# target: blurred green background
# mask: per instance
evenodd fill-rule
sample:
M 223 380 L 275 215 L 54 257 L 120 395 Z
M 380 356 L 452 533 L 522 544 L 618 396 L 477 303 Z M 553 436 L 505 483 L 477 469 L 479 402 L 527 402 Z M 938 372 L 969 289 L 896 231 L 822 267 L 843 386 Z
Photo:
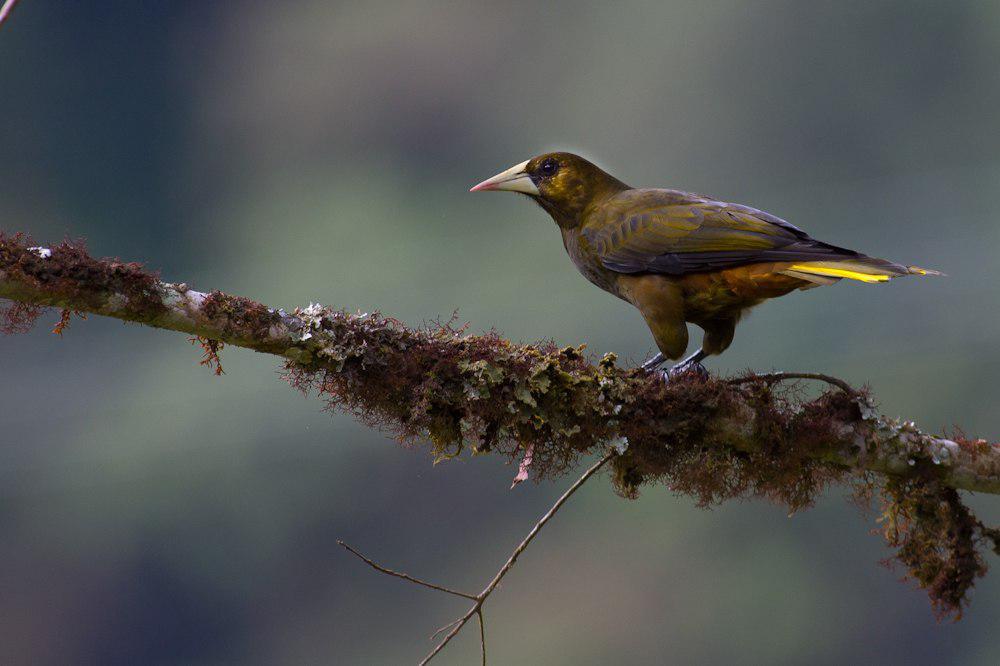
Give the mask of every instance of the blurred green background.
M 525 342 L 546 337 L 639 361 L 653 349 L 638 313 L 587 283 L 569 264 L 552 221 L 519 197 L 467 194 L 469 185 L 549 148 L 579 151 L 631 184 L 683 188 L 765 208 L 827 241 L 949 273 L 945 279 L 905 279 L 884 288 L 845 283 L 767 303 L 742 324 L 733 348 L 711 368 L 820 371 L 871 384 L 884 409 L 938 432 L 960 423 L 970 434 L 1000 436 L 996 404 L 1000 166 L 1000 6 L 995 2 L 724 2 L 622 3 L 61 2 L 23 0 L 0 34 L 0 229 L 29 231 L 39 242 L 84 237 L 94 253 L 136 260 L 201 289 L 220 288 L 288 308 L 315 302 L 393 315 L 414 324 L 450 314 Z M 44 320 L 30 335 L 0 339 L 0 662 L 7 664 L 410 664 L 431 647 L 426 635 L 465 608 L 454 600 L 373 573 L 334 544 L 341 537 L 390 566 L 466 589 L 479 589 L 569 480 L 507 489 L 515 470 L 488 456 L 438 465 L 283 385 L 274 358 L 227 348 L 223 378 L 197 366 L 199 351 L 178 335 L 92 318 L 57 338 Z M 590 483 L 530 550 L 488 606 L 488 646 L 495 664 L 935 663 L 996 664 L 1000 653 L 1000 570 L 981 582 L 964 621 L 936 624 L 923 593 L 876 564 L 889 553 L 839 490 L 795 517 L 764 503 L 732 503 L 707 512 L 661 489 L 625 502 L 600 477 Z M 478 639 L 471 630 L 440 658 L 442 663 L 477 663 Z M 984 518 L 1000 523 L 1000 499 L 970 498 Z

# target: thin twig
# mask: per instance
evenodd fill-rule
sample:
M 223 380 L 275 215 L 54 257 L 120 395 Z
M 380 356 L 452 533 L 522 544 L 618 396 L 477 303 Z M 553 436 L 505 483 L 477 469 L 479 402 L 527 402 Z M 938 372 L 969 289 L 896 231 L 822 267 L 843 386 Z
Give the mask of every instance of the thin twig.
M 593 465 L 570 487 L 563 494 L 539 520 L 528 534 L 515 549 L 504 565 L 485 588 L 477 595 L 472 595 L 420 580 L 406 574 L 383 567 L 339 539 L 337 543 L 379 572 L 400 578 L 433 589 L 472 600 L 474 604 L 464 615 L 438 629 L 431 637 L 432 640 L 445 631 L 451 629 L 443 640 L 420 662 L 420 666 L 425 666 L 458 634 L 474 614 L 479 619 L 482 663 L 486 665 L 485 620 L 483 610 L 484 603 L 497 587 L 502 579 L 513 567 L 517 559 L 545 525 L 580 487 L 616 454 L 612 450 Z
M 19 0 L 6 0 L 3 5 L 0 9 L 0 25 L 2 25 L 9 16 L 14 8 L 18 1 Z
M 393 576 L 433 589 L 475 601 L 479 600 L 477 596 L 454 590 L 415 578 L 407 574 L 388 569 L 378 564 L 365 556 L 343 541 L 338 540 L 337 543 L 375 569 L 383 573 Z
M 462 618 L 458 618 L 444 625 L 435 631 L 429 638 L 429 640 L 433 640 L 439 635 L 445 631 L 449 629 L 458 623 Z
M 477 612 L 479 622 L 481 643 L 482 662 L 482 666 L 487 666 L 485 631 L 485 621 L 481 606 Z
M 838 378 L 828 375 L 820 373 L 786 372 L 773 372 L 775 373 L 757 374 L 735 378 L 728 380 L 730 384 L 737 384 L 748 383 L 756 381 L 763 381 L 771 383 L 787 380 L 802 379 L 807 379 L 821 381 L 828 383 L 837 387 L 851 395 L 856 395 L 857 391 L 846 382 Z
M 542 517 L 525 538 L 513 552 L 509 559 L 486 588 L 480 593 L 479 597 L 488 596 L 496 587 L 513 566 L 517 559 L 544 526 L 573 494 L 592 476 L 616 455 L 615 450 L 608 453 L 588 469 L 553 505 L 546 514 Z
M 520 555 L 545 525 L 577 490 L 616 454 L 613 450 L 604 456 L 587 470 L 554 504 L 549 510 L 535 525 L 525 538 L 515 549 L 505 564 L 498 572 L 492 580 L 477 597 L 476 602 L 468 612 L 459 619 L 457 624 L 435 648 L 420 662 L 420 666 L 425 666 L 457 635 L 473 615 L 480 611 L 486 600 L 504 577 L 511 569 Z

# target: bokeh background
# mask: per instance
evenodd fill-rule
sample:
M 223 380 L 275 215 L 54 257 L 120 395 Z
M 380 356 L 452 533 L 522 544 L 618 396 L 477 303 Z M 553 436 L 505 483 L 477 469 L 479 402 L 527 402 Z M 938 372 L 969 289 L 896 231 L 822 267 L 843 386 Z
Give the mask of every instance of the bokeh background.
M 852 283 L 790 296 L 757 309 L 714 369 L 824 371 L 872 386 L 885 410 L 938 432 L 960 423 L 970 434 L 998 436 L 998 209 L 1000 198 L 1000 5 L 994 2 L 393 2 L 22 2 L 0 33 L 0 226 L 46 241 L 83 237 L 96 254 L 138 260 L 198 289 L 219 288 L 289 308 L 315 301 L 354 310 L 380 310 L 414 324 L 458 313 L 475 331 L 495 327 L 516 340 L 554 339 L 639 362 L 653 347 L 638 313 L 588 284 L 570 266 L 553 223 L 519 197 L 467 194 L 470 184 L 549 148 L 581 151 L 630 184 L 678 187 L 763 207 L 834 243 L 948 272 L 946 279 L 908 279 L 877 288 Z M 197 365 L 199 351 L 177 335 L 91 318 L 57 338 L 44 322 L 29 335 L 0 339 L 0 662 L 7 664 L 410 664 L 431 647 L 426 635 L 464 609 L 463 603 L 373 573 L 335 545 L 341 537 L 390 566 L 466 589 L 479 589 L 569 480 L 508 488 L 515 469 L 487 456 L 432 466 L 425 450 L 407 450 L 283 385 L 275 358 L 226 349 L 222 378 Z M 889 552 L 839 490 L 797 516 L 763 503 L 733 503 L 707 511 L 662 489 L 625 502 L 600 478 L 592 481 L 530 550 L 488 605 L 488 648 L 496 664 L 933 663 L 996 664 L 1000 655 L 1000 570 L 981 581 L 966 619 L 936 624 L 923 593 L 877 564 Z M 469 630 L 440 659 L 442 663 L 478 663 L 477 636 Z M 970 498 L 984 517 L 1000 523 L 997 497 Z

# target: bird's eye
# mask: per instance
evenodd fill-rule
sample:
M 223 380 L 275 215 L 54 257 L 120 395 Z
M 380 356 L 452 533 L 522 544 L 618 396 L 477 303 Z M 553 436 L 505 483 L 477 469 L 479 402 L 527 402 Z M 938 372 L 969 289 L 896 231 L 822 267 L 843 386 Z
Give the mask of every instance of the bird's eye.
M 550 158 L 542 162 L 539 168 L 541 174 L 546 177 L 550 177 L 556 173 L 559 167 L 559 163 L 555 160 Z

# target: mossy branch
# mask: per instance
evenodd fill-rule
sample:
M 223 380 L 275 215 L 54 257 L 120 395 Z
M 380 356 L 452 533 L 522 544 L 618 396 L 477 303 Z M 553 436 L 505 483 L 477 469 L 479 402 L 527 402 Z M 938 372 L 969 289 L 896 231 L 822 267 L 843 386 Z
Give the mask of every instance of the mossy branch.
M 848 482 L 884 497 L 886 537 L 942 613 L 959 612 L 974 578 L 986 570 L 977 546 L 996 540 L 998 534 L 977 521 L 959 499 L 955 489 L 1000 494 L 1000 445 L 983 440 L 937 436 L 921 431 L 911 422 L 881 416 L 870 394 L 842 386 L 813 399 L 801 399 L 778 384 L 790 376 L 747 376 L 732 380 L 712 378 L 665 383 L 659 375 L 619 367 L 611 353 L 594 363 L 579 348 L 513 344 L 493 332 L 473 336 L 449 323 L 415 330 L 379 314 L 351 314 L 317 305 L 288 312 L 221 292 L 201 293 L 181 284 L 164 282 L 137 264 L 92 258 L 79 243 L 66 242 L 51 248 L 33 247 L 24 236 L 0 234 L 0 297 L 14 301 L 0 316 L 7 332 L 24 330 L 45 306 L 63 309 L 59 330 L 65 329 L 68 311 L 97 314 L 185 333 L 203 341 L 208 363 L 217 364 L 220 342 L 285 357 L 286 379 L 299 389 L 317 391 L 334 408 L 343 409 L 407 442 L 430 441 L 437 460 L 458 455 L 468 446 L 474 453 L 495 452 L 512 457 L 531 450 L 530 472 L 537 478 L 557 476 L 573 468 L 584 456 L 615 447 L 621 452 L 609 463 L 617 492 L 633 498 L 643 484 L 660 483 L 705 505 L 736 497 L 764 497 L 796 510 L 809 505 L 830 482 Z

